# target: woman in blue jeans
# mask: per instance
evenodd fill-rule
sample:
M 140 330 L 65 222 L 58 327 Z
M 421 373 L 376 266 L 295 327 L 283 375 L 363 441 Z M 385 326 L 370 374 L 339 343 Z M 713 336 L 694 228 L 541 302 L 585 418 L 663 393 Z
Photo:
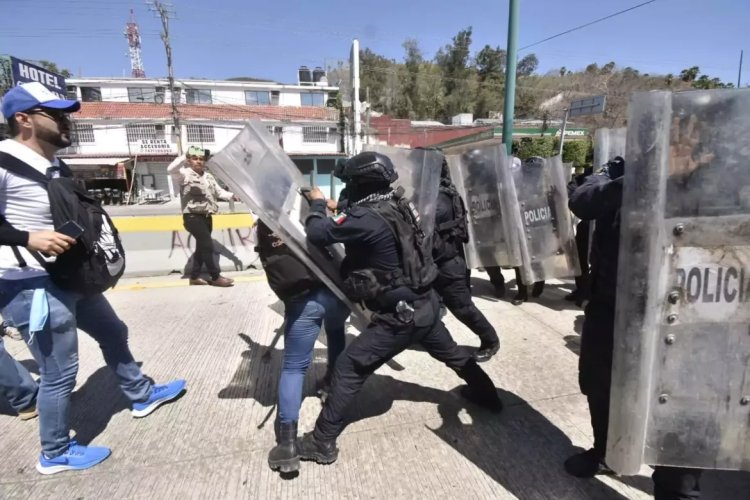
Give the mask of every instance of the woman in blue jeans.
M 269 285 L 285 306 L 284 351 L 281 375 L 278 388 L 278 409 L 275 430 L 277 444 L 269 453 L 268 461 L 271 469 L 286 473 L 299 470 L 299 459 L 296 448 L 297 426 L 302 399 L 302 391 L 306 372 L 312 361 L 315 343 L 322 325 L 325 325 L 328 344 L 328 367 L 323 385 L 328 385 L 336 358 L 345 348 L 345 322 L 350 313 L 347 306 L 334 296 L 293 253 L 262 221 L 257 221 L 258 246 L 256 250 L 259 255 L 268 279 Z

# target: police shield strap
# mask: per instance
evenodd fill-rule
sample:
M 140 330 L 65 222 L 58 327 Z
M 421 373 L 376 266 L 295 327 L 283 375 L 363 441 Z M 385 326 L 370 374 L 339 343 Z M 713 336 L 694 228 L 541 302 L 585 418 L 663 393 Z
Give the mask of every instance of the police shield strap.
M 242 199 L 263 222 L 287 244 L 295 253 L 352 311 L 364 319 L 362 309 L 353 305 L 343 292 L 339 271 L 344 249 L 339 245 L 329 247 L 324 251 L 313 245 L 308 245 L 303 222 L 310 207 L 299 193 L 299 189 L 307 184 L 296 166 L 260 122 L 251 121 L 225 148 L 211 158 L 207 164 L 208 168 L 226 183 L 234 193 Z
M 713 469 L 750 469 L 750 253 L 750 90 L 715 90 L 677 93 L 655 92 L 635 94 L 630 102 L 623 197 L 609 431 L 606 463 L 620 474 L 636 474 L 642 463 Z
M 513 218 L 508 216 L 508 211 L 515 205 L 507 205 L 507 200 L 515 198 L 512 183 L 502 182 L 501 177 L 510 167 L 504 145 L 499 143 L 494 145 L 453 147 L 446 156 L 454 185 L 465 202 L 467 211 L 469 240 L 464 246 L 466 261 L 469 268 L 496 266 L 521 266 L 521 257 L 518 242 L 519 231 L 513 231 L 512 222 Z
M 516 198 L 510 201 L 515 203 L 515 210 L 511 211 L 515 219 L 515 227 L 520 233 L 520 245 L 522 261 L 521 272 L 524 284 L 530 285 L 535 282 L 556 278 L 572 277 L 579 274 L 580 270 L 571 214 L 567 207 L 568 201 L 565 169 L 559 156 L 549 158 L 532 157 L 522 162 L 521 166 L 513 166 L 509 171 L 515 188 Z
M 384 154 L 391 160 L 399 176 L 393 185 L 394 189 L 400 186 L 404 189 L 404 194 L 415 206 L 420 218 L 420 226 L 427 237 L 431 235 L 434 229 L 435 217 L 442 162 L 442 156 L 436 151 L 413 149 L 397 148 L 375 145 L 367 145 L 362 149 Z

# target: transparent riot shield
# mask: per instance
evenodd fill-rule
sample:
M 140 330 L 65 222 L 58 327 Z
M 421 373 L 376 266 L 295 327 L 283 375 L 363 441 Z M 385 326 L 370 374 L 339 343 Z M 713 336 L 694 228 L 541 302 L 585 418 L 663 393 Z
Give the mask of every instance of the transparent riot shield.
M 610 160 L 617 156 L 625 156 L 625 150 L 627 129 L 625 127 L 616 129 L 602 128 L 596 130 L 594 140 L 594 151 L 593 156 L 594 170 L 596 171 Z
M 630 102 L 623 197 L 617 303 L 607 460 L 609 466 L 621 474 L 635 474 L 642 464 L 750 470 L 750 230 L 750 90 L 717 90 L 676 93 L 663 92 L 635 93 Z
M 421 218 L 420 226 L 427 237 L 431 236 L 434 229 L 435 215 L 442 163 L 442 157 L 439 152 L 428 150 L 399 148 L 377 145 L 365 145 L 362 150 L 382 153 L 390 158 L 400 177 L 394 182 L 394 187 L 399 186 L 403 187 L 407 198 L 414 204 Z
M 292 161 L 260 122 L 251 121 L 226 147 L 212 157 L 207 165 L 254 213 L 292 249 L 295 253 L 359 318 L 367 322 L 367 313 L 350 302 L 341 289 L 340 264 L 343 257 L 343 246 L 335 245 L 322 249 L 307 242 L 304 224 L 304 219 L 309 209 L 308 204 L 298 192 L 300 187 L 309 185 Z
M 533 282 L 556 278 L 572 277 L 580 273 L 580 269 L 571 213 L 568 208 L 567 184 L 563 165 L 560 157 L 556 156 L 548 159 L 536 158 L 529 159 L 510 169 L 510 175 L 514 185 L 516 197 L 509 201 L 515 204 L 513 212 L 514 226 L 521 234 L 519 239 L 522 259 L 521 274 L 525 284 L 530 286 Z
M 518 240 L 519 232 L 512 229 L 511 222 L 513 218 L 508 216 L 507 207 L 502 206 L 506 200 L 514 197 L 512 182 L 508 182 L 507 176 L 501 181 L 501 172 L 509 170 L 509 162 L 503 143 L 478 146 L 463 146 L 451 149 L 450 154 L 446 155 L 451 174 L 451 179 L 465 203 L 467 212 L 469 241 L 464 245 L 467 267 L 472 268 L 496 266 L 521 266 L 521 256 Z

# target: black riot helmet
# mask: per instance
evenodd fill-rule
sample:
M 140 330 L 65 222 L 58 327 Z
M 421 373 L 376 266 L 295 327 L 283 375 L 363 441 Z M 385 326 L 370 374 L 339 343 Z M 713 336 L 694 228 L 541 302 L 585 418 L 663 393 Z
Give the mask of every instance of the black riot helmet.
M 523 163 L 523 168 L 543 168 L 545 165 L 545 159 L 541 157 L 537 156 L 533 156 L 526 159 Z
M 398 179 L 398 175 L 390 158 L 383 154 L 375 152 L 362 152 L 348 159 L 343 165 L 337 164 L 334 175 L 347 183 L 362 184 L 390 184 Z
M 617 156 L 612 159 L 606 164 L 609 177 L 613 180 L 623 176 L 624 175 L 625 161 L 621 156 Z

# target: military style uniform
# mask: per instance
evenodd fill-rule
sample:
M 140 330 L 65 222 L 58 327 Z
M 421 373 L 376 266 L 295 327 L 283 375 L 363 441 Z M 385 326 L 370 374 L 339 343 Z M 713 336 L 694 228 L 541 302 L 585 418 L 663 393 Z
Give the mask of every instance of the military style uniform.
M 466 212 L 463 201 L 448 179 L 443 179 L 437 201 L 436 220 L 436 228 L 434 240 L 433 257 L 438 267 L 438 276 L 433 286 L 441 297 L 445 306 L 460 321 L 472 330 L 481 339 L 481 345 L 475 356 L 476 361 L 488 361 L 499 349 L 499 339 L 494 328 L 474 304 L 472 298 L 466 263 L 462 246 L 468 239 Z
M 394 192 L 388 186 L 397 176 L 389 158 L 377 153 L 362 153 L 349 160 L 339 175 L 347 182 L 348 208 L 335 217 L 327 217 L 325 200 L 312 200 L 306 226 L 308 242 L 320 246 L 341 243 L 345 246 L 346 256 L 342 268 L 345 292 L 353 302 L 363 302 L 373 314 L 371 323 L 346 349 L 336 363 L 331 393 L 317 420 L 314 431 L 304 436 L 299 444 L 300 458 L 329 464 L 337 459 L 336 439 L 343 429 L 345 410 L 354 399 L 369 376 L 386 362 L 413 344 L 420 343 L 430 355 L 446 364 L 469 384 L 465 396 L 495 411 L 500 411 L 502 404 L 493 383 L 468 352 L 457 345 L 439 318 L 440 310 L 439 297 L 431 286 L 438 272 L 431 255 L 431 242 L 423 237 L 417 222 L 416 210 L 401 194 L 401 190 Z M 367 184 L 358 184 L 360 173 Z
M 566 460 L 565 466 L 568 472 L 578 477 L 590 477 L 598 473 L 609 472 L 604 460 L 606 452 L 609 420 L 610 393 L 613 356 L 617 277 L 620 240 L 620 209 L 622 201 L 623 177 L 612 180 L 608 175 L 591 175 L 571 194 L 569 206 L 573 213 L 582 220 L 596 220 L 595 228 L 592 238 L 590 288 L 591 298 L 585 309 L 585 320 L 583 326 L 579 364 L 579 383 L 581 392 L 587 396 L 594 437 L 594 448 Z M 653 476 L 656 500 L 672 500 L 698 498 L 700 493 L 698 482 L 701 470 L 673 467 L 656 466 Z

